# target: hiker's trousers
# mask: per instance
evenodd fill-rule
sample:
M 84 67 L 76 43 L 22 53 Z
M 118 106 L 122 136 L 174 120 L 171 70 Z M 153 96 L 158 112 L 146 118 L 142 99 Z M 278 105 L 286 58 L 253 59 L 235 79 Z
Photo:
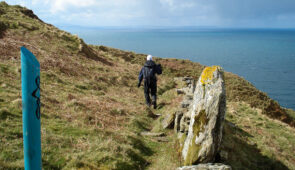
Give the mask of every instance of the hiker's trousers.
M 144 93 L 146 101 L 146 105 L 147 103 L 148 105 L 151 104 L 151 103 L 150 94 L 152 98 L 152 101 L 156 103 L 157 95 L 156 97 L 157 91 L 157 83 L 156 81 L 152 81 L 148 83 L 147 81 L 144 81 Z

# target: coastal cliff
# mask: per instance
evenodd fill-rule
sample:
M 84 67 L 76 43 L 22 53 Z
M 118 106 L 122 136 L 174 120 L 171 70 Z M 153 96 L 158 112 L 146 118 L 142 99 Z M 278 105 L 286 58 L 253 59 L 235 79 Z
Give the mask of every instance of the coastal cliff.
M 192 86 L 192 82 L 198 80 L 205 66 L 187 60 L 154 58 L 156 62 L 161 64 L 163 68 L 163 74 L 159 77 L 158 86 L 159 101 L 157 110 L 145 109 L 143 90 L 136 87 L 138 73 L 145 60 L 146 55 L 102 46 L 89 45 L 77 36 L 61 30 L 40 20 L 32 11 L 20 6 L 10 6 L 1 1 L 0 6 L 0 140 L 0 169 L 12 169 L 23 168 L 23 154 L 21 108 L 20 47 L 24 46 L 34 53 L 41 65 L 41 114 L 42 164 L 44 169 L 76 169 L 80 168 L 99 169 L 175 169 L 185 163 L 178 152 L 181 147 L 172 129 L 174 126 L 168 123 L 163 129 L 163 120 L 170 115 L 174 121 L 178 114 L 186 112 L 185 100 L 191 96 L 184 94 L 176 90 Z M 224 75 L 226 102 L 226 113 L 219 152 L 215 161 L 229 165 L 234 169 L 295 169 L 295 140 L 294 119 L 295 115 L 293 110 L 282 108 L 279 104 L 257 89 L 249 82 L 237 75 L 225 71 Z M 160 136 L 146 136 L 141 132 L 147 132 L 161 134 Z M 183 81 L 178 81 L 179 77 L 191 77 Z M 152 115 L 159 115 L 158 118 Z

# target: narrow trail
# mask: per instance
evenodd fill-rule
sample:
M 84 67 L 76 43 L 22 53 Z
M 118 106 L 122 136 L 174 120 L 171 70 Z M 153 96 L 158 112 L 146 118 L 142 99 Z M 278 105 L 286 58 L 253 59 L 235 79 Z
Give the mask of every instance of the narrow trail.
M 146 108 L 146 112 L 151 119 L 151 124 L 147 127 L 148 131 L 142 131 L 141 136 L 143 137 L 147 147 L 148 147 L 154 152 L 149 156 L 145 158 L 149 163 L 145 168 L 149 170 L 161 169 L 166 170 L 175 169 L 181 165 L 181 161 L 177 151 L 178 145 L 177 139 L 174 132 L 173 127 L 171 128 L 163 129 L 162 123 L 164 119 L 167 115 L 175 113 L 175 111 L 179 109 L 183 96 L 178 94 L 176 89 L 181 88 L 185 85 L 174 80 L 170 82 L 173 85 L 169 86 L 165 86 L 166 89 L 160 89 L 161 93 L 158 97 L 159 101 L 158 102 L 158 108 L 156 109 Z
M 147 157 L 147 160 L 150 164 L 145 168 L 149 170 L 161 169 L 165 170 L 174 169 L 180 165 L 177 155 L 176 149 L 174 148 L 177 148 L 174 134 L 173 130 L 163 130 L 160 132 L 153 132 L 153 125 L 157 124 L 161 118 L 162 117 L 155 118 L 156 115 L 154 113 L 154 121 L 150 128 L 151 128 L 151 131 L 145 131 L 141 133 L 141 134 L 146 142 L 148 147 L 154 152 L 151 156 Z

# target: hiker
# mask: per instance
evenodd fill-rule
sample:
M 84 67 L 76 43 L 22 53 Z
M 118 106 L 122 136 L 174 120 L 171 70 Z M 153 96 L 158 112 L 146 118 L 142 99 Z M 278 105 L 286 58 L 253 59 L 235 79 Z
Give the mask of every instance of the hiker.
M 140 87 L 142 79 L 144 79 L 144 92 L 146 103 L 146 104 L 149 108 L 151 105 L 152 104 L 154 107 L 155 110 L 157 106 L 156 102 L 157 84 L 157 79 L 156 74 L 162 74 L 162 69 L 160 64 L 157 65 L 153 60 L 152 62 L 152 55 L 147 55 L 147 60 L 140 72 L 139 75 L 138 80 L 139 78 L 138 87 Z M 151 93 L 152 101 L 153 102 L 151 102 L 150 95 Z

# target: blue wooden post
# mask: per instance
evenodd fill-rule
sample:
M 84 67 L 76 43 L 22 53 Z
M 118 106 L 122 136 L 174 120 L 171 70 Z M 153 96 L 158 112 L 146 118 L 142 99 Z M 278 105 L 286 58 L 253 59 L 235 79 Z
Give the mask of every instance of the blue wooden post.
M 41 152 L 41 138 L 40 117 L 41 113 L 40 112 L 40 65 L 38 61 L 34 55 L 28 50 L 24 47 L 21 47 L 21 69 L 22 91 L 22 101 L 23 123 L 23 129 L 24 151 L 24 162 L 26 170 L 37 170 L 42 169 Z

